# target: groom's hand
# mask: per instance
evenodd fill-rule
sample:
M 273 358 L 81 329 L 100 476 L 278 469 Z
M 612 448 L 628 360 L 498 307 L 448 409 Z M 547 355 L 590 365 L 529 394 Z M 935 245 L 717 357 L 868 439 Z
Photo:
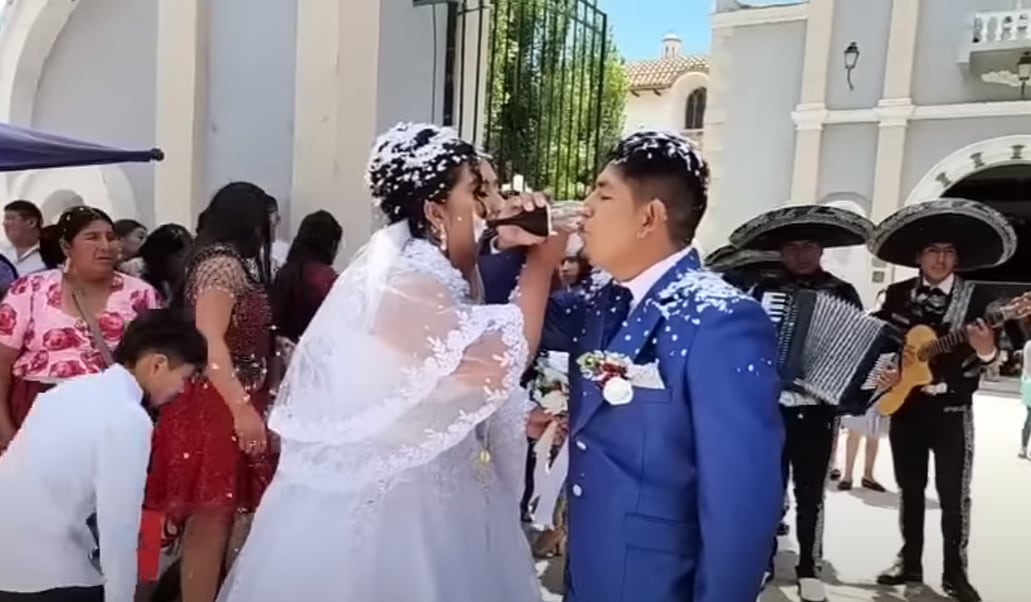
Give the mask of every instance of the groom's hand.
M 495 217 L 497 219 L 505 219 L 549 205 L 547 197 L 543 193 L 518 193 L 507 198 Z M 496 246 L 498 250 L 503 251 L 519 247 L 527 247 L 539 244 L 547 238 L 536 236 L 517 226 L 505 225 L 497 228 Z

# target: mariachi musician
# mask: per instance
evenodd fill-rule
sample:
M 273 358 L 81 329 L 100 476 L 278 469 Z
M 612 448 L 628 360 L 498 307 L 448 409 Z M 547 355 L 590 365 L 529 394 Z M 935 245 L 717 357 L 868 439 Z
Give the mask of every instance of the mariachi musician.
M 884 220 L 871 237 L 869 249 L 877 257 L 891 264 L 919 268 L 919 276 L 889 286 L 878 316 L 905 331 L 917 325 L 931 326 L 938 334 L 966 326 L 966 343 L 929 361 L 934 383 L 913 390 L 891 418 L 889 434 L 896 478 L 901 493 L 900 518 L 903 546 L 894 566 L 877 577 L 878 583 L 889 585 L 914 584 L 923 582 L 922 560 L 929 454 L 933 452 L 935 463 L 935 481 L 941 508 L 944 551 L 943 590 L 961 602 L 976 602 L 982 599 L 968 580 L 966 560 L 970 520 L 970 491 L 973 451 L 972 397 L 979 385 L 980 374 L 999 357 L 994 333 L 981 319 L 992 300 L 973 283 L 959 278 L 955 272 L 988 268 L 1002 264 L 1014 255 L 1017 235 L 1003 215 L 979 202 L 955 199 L 944 199 L 907 206 Z M 898 370 L 890 370 L 881 381 L 883 386 L 894 386 L 902 378 Z
M 817 205 L 786 206 L 760 215 L 741 226 L 730 235 L 730 243 L 743 250 L 780 252 L 783 274 L 760 281 L 752 288 L 752 295 L 761 301 L 765 293 L 805 289 L 823 291 L 861 309 L 861 299 L 853 286 L 823 269 L 821 261 L 824 248 L 865 245 L 874 225 L 858 214 L 834 207 Z M 799 392 L 783 390 L 780 400 L 786 438 L 782 459 L 782 468 L 785 490 L 790 477 L 794 480 L 796 505 L 796 531 L 799 547 L 799 557 L 796 573 L 800 598 L 804 602 L 822 602 L 826 600 L 826 590 L 820 579 L 825 481 L 833 451 L 838 425 L 836 408 Z M 768 579 L 772 578 L 773 564 L 771 557 Z M 786 533 L 786 527 L 782 526 L 780 533 Z
M 760 251 L 742 250 L 728 244 L 718 248 L 706 256 L 704 263 L 705 267 L 711 271 L 720 274 L 726 282 L 747 293 L 756 284 L 767 279 L 779 277 L 783 270 L 779 253 L 774 251 Z

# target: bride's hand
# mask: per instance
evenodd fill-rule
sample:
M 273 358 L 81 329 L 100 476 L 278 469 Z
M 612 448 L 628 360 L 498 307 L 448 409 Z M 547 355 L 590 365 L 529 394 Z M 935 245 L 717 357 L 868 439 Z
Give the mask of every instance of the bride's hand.
M 504 203 L 498 211 L 492 218 L 497 219 L 504 219 L 548 205 L 548 198 L 543 193 L 520 193 L 505 199 Z M 505 250 L 536 245 L 546 240 L 545 237 L 536 236 L 517 226 L 509 225 L 504 225 L 497 228 L 497 234 L 496 245 L 499 250 Z

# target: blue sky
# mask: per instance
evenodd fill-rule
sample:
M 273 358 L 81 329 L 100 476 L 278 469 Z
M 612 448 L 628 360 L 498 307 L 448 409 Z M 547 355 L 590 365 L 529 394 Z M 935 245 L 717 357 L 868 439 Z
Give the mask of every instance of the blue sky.
M 627 60 L 658 58 L 660 51 L 662 37 L 669 33 L 675 33 L 683 39 L 685 54 L 707 52 L 710 38 L 709 15 L 713 2 L 709 0 L 598 0 L 598 5 L 607 12 L 621 52 Z M 750 4 L 758 5 L 790 3 L 797 0 L 753 0 Z

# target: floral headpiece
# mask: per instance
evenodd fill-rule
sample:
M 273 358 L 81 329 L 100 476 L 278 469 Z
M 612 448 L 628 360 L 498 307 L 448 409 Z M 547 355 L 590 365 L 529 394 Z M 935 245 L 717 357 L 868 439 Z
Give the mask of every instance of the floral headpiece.
M 460 139 L 454 130 L 430 124 L 410 123 L 399 123 L 378 138 L 373 146 L 365 177 L 366 183 L 374 198 L 374 204 L 390 217 L 397 217 L 403 210 L 403 200 L 415 198 L 421 201 L 438 198 L 447 192 L 448 186 L 446 175 L 449 170 L 461 164 L 478 159 L 480 155 L 472 145 Z

